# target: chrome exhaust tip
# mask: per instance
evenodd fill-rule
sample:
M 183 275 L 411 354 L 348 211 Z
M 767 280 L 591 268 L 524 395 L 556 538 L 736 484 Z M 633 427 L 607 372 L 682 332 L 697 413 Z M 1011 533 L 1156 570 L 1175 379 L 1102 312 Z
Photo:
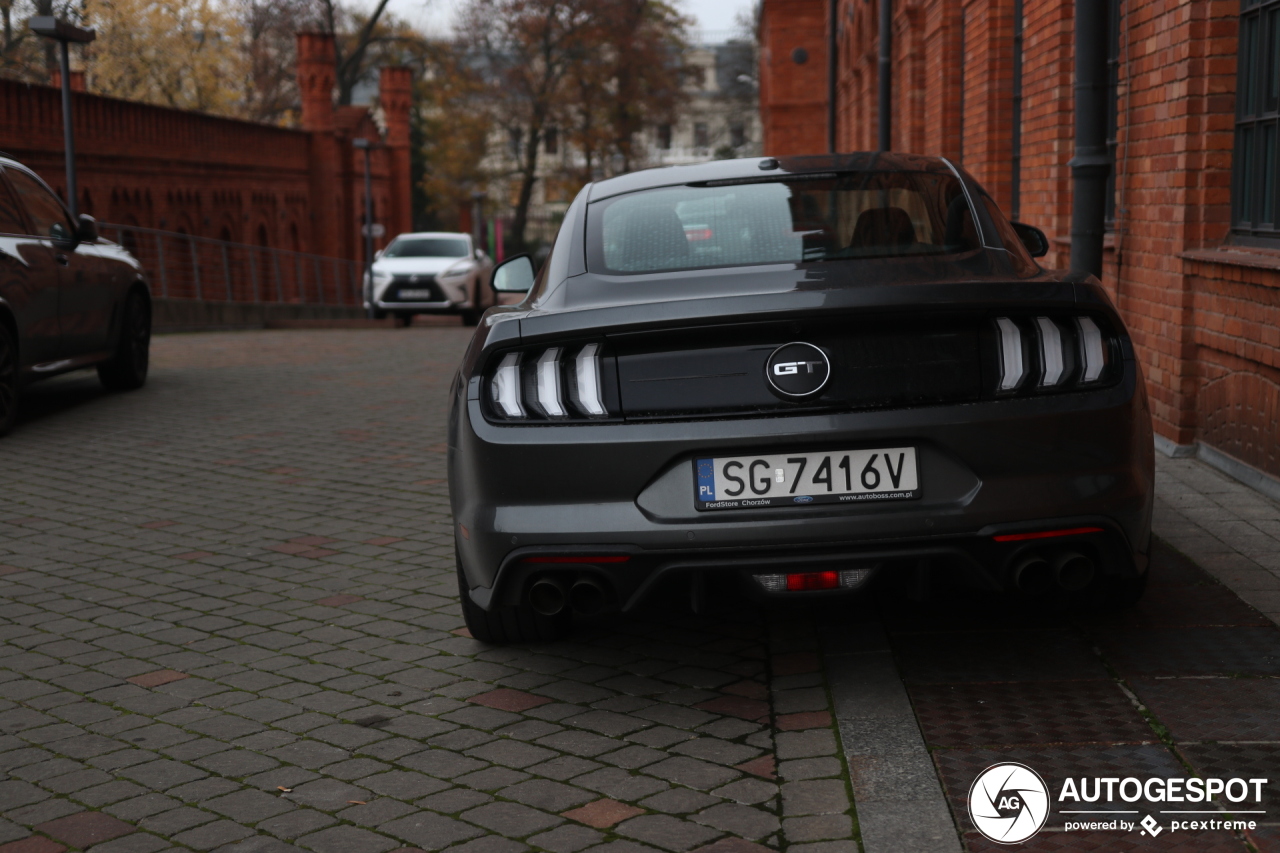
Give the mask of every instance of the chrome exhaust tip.
M 604 610 L 608 602 L 609 597 L 605 588 L 596 580 L 589 578 L 582 578 L 575 582 L 569 591 L 569 601 L 574 611 L 587 616 L 594 615 Z
M 1096 568 L 1093 560 L 1077 552 L 1064 552 L 1059 554 L 1054 558 L 1053 567 L 1054 578 L 1058 586 L 1062 589 L 1069 592 L 1079 592 L 1089 586 L 1095 576 Z
M 556 579 L 545 576 L 536 580 L 530 588 L 528 597 L 529 605 L 538 613 L 544 616 L 555 616 L 564 610 L 567 602 L 567 598 L 563 583 Z
M 1014 566 L 1012 576 L 1015 587 L 1022 592 L 1033 595 L 1040 595 L 1048 592 L 1052 588 L 1054 576 L 1048 561 L 1042 556 L 1038 554 L 1032 554 L 1025 557 Z

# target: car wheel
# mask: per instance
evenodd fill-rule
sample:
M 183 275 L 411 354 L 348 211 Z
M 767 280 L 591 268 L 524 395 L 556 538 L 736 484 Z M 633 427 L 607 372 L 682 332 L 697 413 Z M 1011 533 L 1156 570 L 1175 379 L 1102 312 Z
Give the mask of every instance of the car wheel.
M 413 315 L 401 313 L 395 316 L 395 324 L 397 327 L 404 328 L 411 326 L 413 321 Z
M 378 309 L 371 309 L 372 315 L 372 319 L 377 320 L 382 320 L 386 318 L 386 312 Z
M 484 309 L 466 309 L 461 312 L 462 321 L 464 326 L 472 327 L 477 326 Z
M 128 296 L 120 336 L 115 355 L 108 361 L 99 365 L 97 369 L 100 380 L 107 389 L 114 391 L 136 390 L 145 384 L 149 365 L 149 348 L 151 333 L 151 314 L 145 298 L 136 292 Z
M 472 601 L 459 560 L 457 564 L 457 581 L 465 624 L 472 637 L 482 642 L 497 644 L 547 642 L 561 638 L 569 632 L 573 618 L 567 609 L 557 616 L 543 616 L 527 605 L 495 607 L 492 611 L 485 611 Z
M 16 421 L 20 398 L 19 362 L 16 340 L 8 329 L 0 324 L 0 436 L 7 434 L 12 428 Z

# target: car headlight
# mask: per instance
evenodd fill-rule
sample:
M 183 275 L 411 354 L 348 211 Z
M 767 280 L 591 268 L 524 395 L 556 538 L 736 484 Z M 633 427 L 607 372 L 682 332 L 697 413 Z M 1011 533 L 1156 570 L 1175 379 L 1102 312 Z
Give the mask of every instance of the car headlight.
M 372 278 L 375 283 L 383 283 L 389 281 L 392 277 L 391 273 L 377 270 L 375 269 L 372 274 Z
M 452 279 L 464 277 L 469 274 L 470 269 L 464 267 L 460 269 L 452 269 L 442 272 L 438 277 L 442 279 Z

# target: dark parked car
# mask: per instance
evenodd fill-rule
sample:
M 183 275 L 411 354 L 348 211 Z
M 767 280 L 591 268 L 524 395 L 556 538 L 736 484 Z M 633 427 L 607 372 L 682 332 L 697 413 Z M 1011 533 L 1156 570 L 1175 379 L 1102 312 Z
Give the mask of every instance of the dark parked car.
M 945 159 L 883 154 L 739 160 L 642 171 L 586 186 L 570 208 L 550 256 L 536 277 L 528 258 L 512 258 L 494 270 L 495 289 L 529 292 L 521 304 L 490 309 L 476 333 L 455 381 L 449 440 L 449 470 L 463 610 L 473 636 L 495 642 L 552 638 L 565 630 L 573 613 L 628 610 L 665 579 L 687 578 L 695 602 L 712 574 L 728 577 L 759 596 L 781 599 L 857 592 L 883 577 L 917 593 L 966 585 L 1023 596 L 1121 604 L 1137 600 L 1145 585 L 1152 504 L 1153 446 L 1145 387 L 1125 327 L 1099 282 L 1089 275 L 1042 270 L 1033 260 L 1049 248 L 1041 231 L 1006 220 L 982 186 Z
M 100 237 L 93 218 L 82 214 L 76 222 L 56 194 L 34 173 L 12 159 L 0 156 L 0 436 L 14 425 L 21 388 L 28 383 L 76 369 L 95 367 L 104 386 L 115 391 L 142 387 L 147 375 L 151 320 L 149 290 L 137 260 L 119 246 Z

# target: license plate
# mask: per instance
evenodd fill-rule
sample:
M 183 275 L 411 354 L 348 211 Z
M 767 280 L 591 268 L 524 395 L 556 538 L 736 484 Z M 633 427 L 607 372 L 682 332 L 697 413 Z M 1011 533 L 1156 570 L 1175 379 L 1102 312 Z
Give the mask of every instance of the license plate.
M 434 291 L 427 289 L 400 289 L 398 293 L 401 300 L 428 300 L 435 297 Z
M 913 499 L 919 496 L 919 478 L 915 447 L 888 448 L 812 453 L 794 453 L 696 459 L 696 507 L 701 510 L 711 510 Z

